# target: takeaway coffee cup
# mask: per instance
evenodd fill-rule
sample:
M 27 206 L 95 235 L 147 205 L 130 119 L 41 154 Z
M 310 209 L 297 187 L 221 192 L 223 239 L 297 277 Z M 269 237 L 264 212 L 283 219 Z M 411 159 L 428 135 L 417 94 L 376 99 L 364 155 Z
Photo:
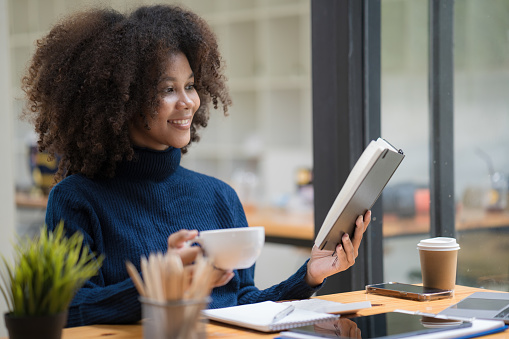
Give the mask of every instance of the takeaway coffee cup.
M 217 230 L 201 231 L 197 237 L 190 242 L 194 243 L 198 243 L 203 249 L 206 256 L 211 258 L 215 267 L 225 270 L 242 269 L 249 268 L 254 264 L 261 252 L 265 241 L 264 227 L 260 226 L 254 227 L 243 227 Z
M 434 238 L 426 239 L 420 241 L 417 247 L 419 251 L 423 286 L 432 288 L 436 288 L 448 290 L 454 290 L 456 282 L 457 260 L 458 251 L 460 248 L 455 239 L 446 237 L 438 237 Z

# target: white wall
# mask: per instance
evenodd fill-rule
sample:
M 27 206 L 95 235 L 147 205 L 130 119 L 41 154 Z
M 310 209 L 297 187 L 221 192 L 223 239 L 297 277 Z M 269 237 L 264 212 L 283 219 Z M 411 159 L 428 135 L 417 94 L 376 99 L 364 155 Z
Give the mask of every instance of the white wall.
M 0 253 L 5 256 L 9 256 L 11 249 L 11 242 L 14 236 L 15 224 L 15 211 L 13 170 L 12 165 L 14 160 L 12 139 L 13 121 L 10 75 L 9 21 L 7 0 L 0 0 L 0 75 L 0 116 L 0 143 L 4 152 L 0 169 L 0 205 Z M 0 300 L 0 337 L 7 335 L 3 315 L 7 310 L 5 302 L 2 297 Z

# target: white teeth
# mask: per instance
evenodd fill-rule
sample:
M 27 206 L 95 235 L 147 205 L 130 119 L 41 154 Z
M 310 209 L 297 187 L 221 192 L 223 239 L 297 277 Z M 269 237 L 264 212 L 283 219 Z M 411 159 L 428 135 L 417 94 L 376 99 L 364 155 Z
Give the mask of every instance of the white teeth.
M 171 120 L 170 123 L 172 124 L 181 125 L 185 125 L 189 123 L 190 121 L 190 119 L 186 119 L 184 120 Z

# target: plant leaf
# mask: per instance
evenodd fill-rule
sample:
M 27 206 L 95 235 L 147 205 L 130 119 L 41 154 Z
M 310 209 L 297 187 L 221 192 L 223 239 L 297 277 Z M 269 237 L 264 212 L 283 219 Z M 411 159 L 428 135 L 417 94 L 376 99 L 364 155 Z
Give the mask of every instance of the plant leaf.
M 102 255 L 97 257 L 84 242 L 83 234 L 76 232 L 68 238 L 65 234 L 64 224 L 62 220 L 52 231 L 48 231 L 46 224 L 42 227 L 39 236 L 32 239 L 24 239 L 18 238 L 18 243 L 14 247 L 14 264 L 12 268 L 2 256 L 5 271 L 0 273 L 4 288 L 0 283 L 0 289 L 11 311 L 16 315 L 45 315 L 58 313 L 67 309 L 75 293 L 84 283 L 98 272 L 104 259 Z

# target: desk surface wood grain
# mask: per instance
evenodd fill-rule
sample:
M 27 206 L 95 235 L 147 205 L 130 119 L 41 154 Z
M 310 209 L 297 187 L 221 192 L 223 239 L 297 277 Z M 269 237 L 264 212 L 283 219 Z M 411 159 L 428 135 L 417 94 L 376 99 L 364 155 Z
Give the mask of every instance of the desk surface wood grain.
M 458 302 L 462 299 L 476 291 L 487 291 L 487 290 L 462 286 L 457 286 L 454 297 L 449 299 L 445 299 L 425 302 L 421 302 L 389 297 L 381 296 L 373 294 L 367 294 L 363 291 L 357 291 L 321 296 L 318 298 L 345 303 L 363 301 L 370 301 L 374 307 L 359 311 L 358 315 L 369 315 L 393 311 L 396 309 L 402 309 L 412 311 L 420 311 L 430 313 L 437 313 L 449 306 Z M 132 325 L 99 325 L 87 326 L 64 329 L 62 339 L 96 339 L 100 338 L 123 339 L 139 339 L 143 338 L 142 327 L 139 323 Z M 278 333 L 263 333 L 252 330 L 249 330 L 216 322 L 210 322 L 207 326 L 207 338 L 239 338 L 241 339 L 274 338 Z M 509 339 L 509 330 L 503 332 L 485 337 L 491 339 Z

